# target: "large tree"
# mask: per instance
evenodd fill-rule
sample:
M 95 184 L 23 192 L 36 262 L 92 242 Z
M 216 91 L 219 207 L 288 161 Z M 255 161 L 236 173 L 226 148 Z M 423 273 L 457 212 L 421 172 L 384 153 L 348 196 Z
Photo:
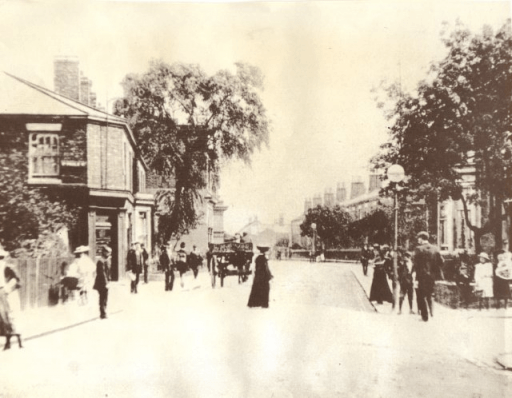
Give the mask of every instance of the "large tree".
M 269 122 L 260 94 L 263 89 L 263 76 L 259 68 L 237 62 L 235 73 L 223 69 L 212 75 L 206 74 L 199 66 L 179 63 L 170 65 L 162 61 L 152 61 L 147 72 L 141 75 L 130 74 L 122 81 L 126 98 L 116 103 L 115 113 L 127 117 L 136 136 L 144 157 L 153 171 L 167 179 L 174 181 L 175 191 L 161 191 L 159 198 L 165 209 L 159 221 L 159 238 L 164 242 L 174 236 L 179 236 L 195 226 L 201 215 L 196 204 L 201 198 L 201 190 L 206 188 L 210 178 L 217 178 L 221 160 L 234 158 L 249 162 L 254 151 L 263 143 L 268 144 Z
M 475 244 L 478 250 L 480 237 L 487 232 L 494 233 L 499 245 L 502 218 L 502 207 L 505 199 L 512 197 L 510 174 L 505 171 L 509 162 L 502 153 L 504 133 L 511 128 L 512 96 L 512 41 L 510 20 L 497 33 L 485 26 L 480 34 L 474 34 L 460 23 L 450 32 L 441 34 L 447 53 L 441 61 L 432 63 L 428 76 L 420 82 L 415 92 L 406 94 L 397 83 L 386 88 L 387 99 L 378 105 L 385 107 L 390 126 L 390 140 L 382 146 L 380 154 L 372 160 L 377 168 L 385 168 L 394 163 L 401 163 L 409 177 L 406 195 L 424 199 L 428 202 L 450 198 L 463 201 L 467 225 L 475 232 Z M 468 216 L 467 204 L 473 202 L 482 206 L 484 221 L 481 225 L 474 225 Z M 461 170 L 465 167 L 474 168 L 475 182 L 473 191 L 464 190 L 464 182 L 461 177 Z
M 348 231 L 348 226 L 351 221 L 350 215 L 338 205 L 332 208 L 318 205 L 317 207 L 309 209 L 302 224 L 300 225 L 301 231 L 301 236 L 313 237 L 314 233 L 312 226 L 313 223 L 316 224 L 316 235 L 319 241 L 315 244 L 323 244 L 327 248 L 335 248 L 346 247 L 350 245 L 350 239 Z

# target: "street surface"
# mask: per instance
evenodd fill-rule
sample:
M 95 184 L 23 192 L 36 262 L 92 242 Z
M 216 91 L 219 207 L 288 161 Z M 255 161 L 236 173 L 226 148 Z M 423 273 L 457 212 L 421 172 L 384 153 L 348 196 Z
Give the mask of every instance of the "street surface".
M 363 290 L 347 264 L 324 264 L 286 261 L 269 263 L 274 277 L 269 309 L 250 309 L 246 307 L 252 280 L 239 286 L 236 277 L 227 277 L 224 288 L 211 289 L 209 275 L 203 271 L 196 282 L 189 274 L 184 289 L 179 288 L 179 278 L 173 292 L 165 292 L 161 281 L 142 284 L 138 295 L 125 295 L 124 311 L 113 314 L 106 320 L 98 320 L 28 341 L 22 351 L 16 347 L 0 354 L 1 376 L 0 397 L 317 397 L 512 397 L 512 378 L 508 372 L 475 365 L 457 354 L 465 344 L 453 330 L 436 328 L 436 317 L 429 323 L 420 322 L 418 316 L 378 314 L 368 302 Z

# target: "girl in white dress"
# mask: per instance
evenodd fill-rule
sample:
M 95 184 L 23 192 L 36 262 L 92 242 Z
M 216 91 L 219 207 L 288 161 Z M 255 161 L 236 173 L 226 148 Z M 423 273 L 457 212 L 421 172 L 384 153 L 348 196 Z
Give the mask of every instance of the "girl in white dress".
M 482 303 L 485 302 L 486 309 L 489 309 L 489 300 L 493 295 L 493 266 L 487 253 L 483 252 L 479 255 L 479 263 L 475 267 L 475 272 L 474 276 L 476 285 L 475 290 L 479 295 L 479 309 L 483 308 L 482 307 Z

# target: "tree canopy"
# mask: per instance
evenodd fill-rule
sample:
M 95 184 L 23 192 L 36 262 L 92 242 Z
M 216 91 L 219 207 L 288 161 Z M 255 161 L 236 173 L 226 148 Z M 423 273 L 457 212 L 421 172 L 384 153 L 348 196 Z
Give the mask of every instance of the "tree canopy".
M 504 199 L 512 197 L 512 186 L 509 173 L 504 170 L 511 163 L 503 154 L 503 133 L 511 129 L 512 95 L 512 41 L 510 19 L 497 33 L 485 26 L 481 33 L 475 34 L 459 23 L 452 31 L 443 33 L 441 37 L 448 53 L 441 61 L 432 63 L 428 76 L 420 82 L 414 93 L 403 93 L 399 84 L 393 84 L 385 89 L 386 99 L 378 104 L 384 108 L 390 124 L 390 140 L 381 147 L 381 151 L 372 161 L 377 168 L 385 168 L 394 163 L 402 164 L 409 178 L 407 182 L 408 195 L 428 200 L 462 199 L 466 210 L 468 201 L 482 205 L 485 222 L 480 226 L 473 225 L 465 211 L 467 224 L 475 233 L 475 239 L 487 232 L 498 234 L 501 227 L 502 207 Z M 469 168 L 473 170 L 475 190 L 464 190 L 465 183 L 461 175 L 462 168 Z
M 313 237 L 313 231 L 312 224 L 315 223 L 316 225 L 317 236 L 321 243 L 325 244 L 327 249 L 334 248 L 345 247 L 350 244 L 350 239 L 348 231 L 348 226 L 351 221 L 350 215 L 338 205 L 332 208 L 325 206 L 317 206 L 317 207 L 309 209 L 302 224 L 300 226 L 302 236 Z
M 180 235 L 193 228 L 201 216 L 197 204 L 201 197 L 200 191 L 212 184 L 215 189 L 221 160 L 240 159 L 249 164 L 253 152 L 263 144 L 268 144 L 269 132 L 269 121 L 260 94 L 263 89 L 263 75 L 257 67 L 237 62 L 235 74 L 225 69 L 208 76 L 198 65 L 176 63 L 171 65 L 161 61 L 152 61 L 147 72 L 141 75 L 129 74 L 123 81 L 125 97 L 115 104 L 115 113 L 128 118 L 130 125 L 136 136 L 144 157 L 154 172 L 175 182 L 174 192 L 162 191 L 159 198 L 166 206 L 159 223 L 160 239 L 165 242 L 172 236 Z

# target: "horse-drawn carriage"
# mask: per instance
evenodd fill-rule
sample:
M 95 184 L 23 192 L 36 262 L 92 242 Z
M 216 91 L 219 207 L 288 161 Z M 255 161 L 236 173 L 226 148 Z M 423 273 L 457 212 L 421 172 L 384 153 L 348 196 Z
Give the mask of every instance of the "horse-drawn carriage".
M 228 276 L 238 276 L 238 282 L 242 283 L 246 281 L 251 273 L 250 267 L 252 262 L 253 254 L 253 243 L 243 243 L 227 242 L 229 243 L 211 244 L 210 249 L 210 255 L 208 261 L 208 267 L 211 277 L 212 287 L 216 287 L 216 279 L 220 277 L 220 284 L 222 288 L 224 284 L 224 278 Z

